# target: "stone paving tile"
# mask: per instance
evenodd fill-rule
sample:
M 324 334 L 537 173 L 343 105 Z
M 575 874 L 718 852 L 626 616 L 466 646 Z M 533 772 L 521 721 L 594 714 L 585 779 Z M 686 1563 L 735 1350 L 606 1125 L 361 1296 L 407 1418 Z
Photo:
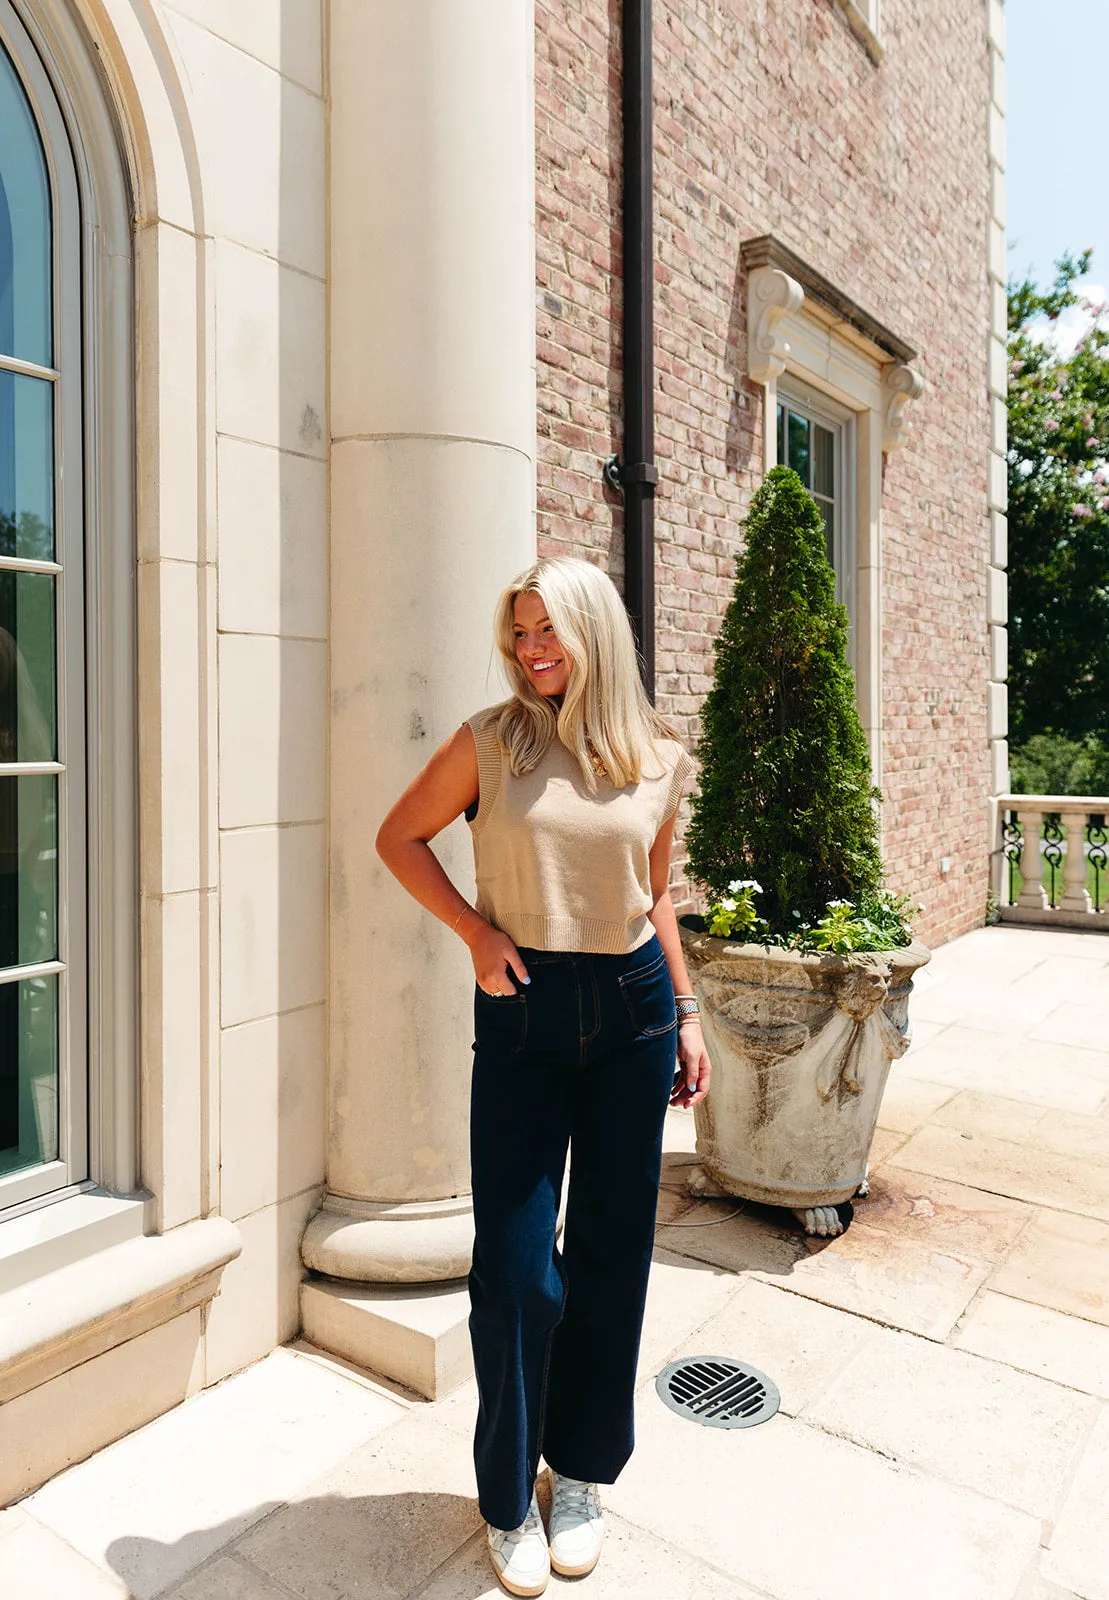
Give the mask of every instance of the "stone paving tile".
M 1020 980 L 1020 990 L 1041 989 L 1052 994 L 1058 1003 L 1065 1002 L 1090 1003 L 1103 1000 L 1109 981 L 1109 941 L 1098 941 L 1089 944 L 1089 955 L 1075 954 L 1051 956 L 1037 962 L 1030 972 Z
M 1109 1051 L 1109 1004 L 1082 1004 L 1070 1002 L 1053 1009 L 1049 1015 L 1031 1027 L 1028 1035 L 1031 1040 L 1074 1046 L 1102 1052 Z
M 947 1127 L 972 1136 L 981 1135 L 1007 1139 L 1017 1143 L 1025 1142 L 1049 1115 L 1071 1115 L 1067 1113 L 1052 1113 L 1044 1106 L 975 1090 L 964 1090 L 953 1095 L 929 1120 L 933 1125 Z
M 1058 1111 L 1048 1111 L 1027 1141 L 1047 1149 L 1071 1152 L 1109 1161 L 1109 1117 L 1104 1112 L 1098 1116 L 1084 1116 Z
M 636 1452 L 617 1484 L 607 1490 L 607 1503 L 617 1514 L 781 1600 L 859 1600 L 860 1594 L 895 1600 L 1011 1600 L 1039 1542 L 1039 1521 L 974 1493 L 881 1458 L 874 1453 L 782 1415 L 759 1427 L 737 1431 L 696 1427 L 672 1414 L 648 1391 L 640 1391 Z
M 276 1586 L 250 1565 L 232 1557 L 221 1557 L 174 1590 L 167 1600 L 288 1600 L 288 1590 Z
M 0 1594 L 7 1600 L 128 1600 L 129 1589 L 121 1580 L 99 1569 L 64 1541 L 19 1508 L 0 1513 Z
M 817 1244 L 784 1275 L 757 1274 L 792 1291 L 891 1326 L 938 1340 L 947 1339 L 957 1320 L 991 1271 L 990 1264 L 855 1221 L 843 1236 L 827 1243 Z
M 983 984 L 973 975 L 945 976 L 929 986 L 915 984 L 910 1003 L 910 1014 L 914 1030 L 922 1023 L 946 1025 L 960 1022 L 983 1004 Z
M 962 1091 L 949 1100 L 928 1119 L 933 1125 L 949 1127 L 971 1135 L 985 1135 L 1060 1153 L 1088 1155 L 1109 1162 L 1109 1117 L 1103 1112 L 1095 1116 L 1050 1109 L 975 1091 Z
M 425 1410 L 438 1422 L 472 1441 L 478 1406 L 476 1380 L 472 1378 L 443 1399 L 423 1404 L 418 1402 L 415 1409 Z
M 1109 1410 L 1103 1408 L 1072 1483 L 1041 1563 L 1041 1573 L 1047 1579 L 1071 1588 L 1085 1600 L 1109 1600 Z
M 725 1306 L 741 1289 L 743 1281 L 730 1274 L 665 1249 L 656 1248 L 648 1286 L 648 1293 L 638 1367 L 638 1382 L 655 1373 L 668 1361 L 672 1351 Z
M 1036 1216 L 1006 1262 L 993 1273 L 988 1286 L 992 1290 L 1109 1326 L 1109 1226 L 1094 1219 L 1046 1210 Z
M 737 1200 L 721 1199 L 698 1203 L 687 1215 L 690 1221 L 703 1219 L 713 1225 L 693 1227 L 659 1227 L 657 1244 L 670 1252 L 722 1268 L 728 1272 L 743 1275 L 757 1272 L 775 1276 L 787 1276 L 799 1258 L 807 1256 L 804 1234 L 788 1213 Z
M 1062 1587 L 1033 1574 L 1025 1587 L 1020 1590 L 1017 1600 L 1082 1600 L 1082 1597 L 1075 1595 L 1074 1591 Z
M 589 1600 L 763 1600 L 758 1592 L 608 1512 L 604 1548 L 598 1566 L 588 1578 L 586 1591 L 581 1589 L 582 1579 L 565 1579 L 552 1572 L 547 1595 L 578 1593 Z M 484 1533 L 479 1533 L 413 1596 L 411 1600 L 503 1600 L 504 1591 L 491 1572 Z
M 846 1363 L 881 1331 L 871 1322 L 756 1280 L 747 1280 L 727 1305 L 674 1351 L 672 1357 L 725 1355 L 755 1365 L 774 1381 L 781 1392 L 782 1412 L 794 1416 L 830 1383 Z
M 877 1127 L 868 1156 L 867 1173 L 872 1174 L 893 1154 L 905 1143 L 909 1135 L 886 1128 Z
M 933 1116 L 956 1092 L 950 1085 L 936 1084 L 904 1075 L 896 1062 L 890 1071 L 879 1113 L 878 1128 L 905 1134 L 913 1133 Z
M 1100 1402 L 990 1360 L 899 1333 L 877 1330 L 877 1335 L 803 1415 L 805 1419 L 886 1456 L 920 1467 L 1036 1516 L 1048 1517 L 1058 1505 L 1060 1490 L 1096 1417 Z
M 1105 1399 L 1109 1399 L 1109 1327 L 987 1289 L 982 1291 L 965 1314 L 950 1343 L 958 1347 Z
M 970 1186 L 903 1169 L 893 1157 L 871 1177 L 869 1196 L 855 1202 L 856 1223 L 932 1247 L 986 1262 L 995 1262 L 1007 1255 L 1034 1213 L 1026 1203 L 987 1193 Z
M 341 1374 L 283 1349 L 225 1383 L 207 1390 L 56 1479 L 22 1503 L 30 1513 L 98 1565 L 126 1580 L 136 1600 L 157 1596 L 336 1461 L 405 1414 L 401 1407 Z
M 890 1165 L 974 1186 L 1034 1204 L 1045 1205 L 1109 1221 L 1109 1160 L 1071 1151 L 1047 1150 L 985 1135 L 966 1138 L 953 1129 L 930 1124 L 916 1134 L 890 1160 Z
M 910 1051 L 898 1066 L 903 1074 L 959 1089 L 969 1089 L 1066 1111 L 1095 1115 L 1109 1103 L 1109 1054 L 1061 1044 L 1047 1044 L 955 1024 L 918 1051 Z
M 482 1526 L 477 1504 L 471 1443 L 460 1432 L 442 1425 L 430 1413 L 417 1410 L 361 1448 L 241 1539 L 236 1552 L 302 1600 L 399 1600 L 412 1594 Z
M 949 1024 L 942 1022 L 932 1022 L 917 1018 L 915 1014 L 910 1017 L 911 1035 L 909 1053 L 919 1049 L 941 1033 Z M 897 1070 L 895 1064 L 893 1071 Z

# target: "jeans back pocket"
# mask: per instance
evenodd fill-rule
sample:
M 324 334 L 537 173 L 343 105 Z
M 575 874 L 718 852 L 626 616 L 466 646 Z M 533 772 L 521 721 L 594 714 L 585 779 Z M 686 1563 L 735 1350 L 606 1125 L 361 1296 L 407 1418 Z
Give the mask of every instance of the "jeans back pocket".
M 660 954 L 658 958 L 646 966 L 619 976 L 618 983 L 637 1036 L 650 1037 L 662 1035 L 677 1027 L 673 989 L 664 955 Z

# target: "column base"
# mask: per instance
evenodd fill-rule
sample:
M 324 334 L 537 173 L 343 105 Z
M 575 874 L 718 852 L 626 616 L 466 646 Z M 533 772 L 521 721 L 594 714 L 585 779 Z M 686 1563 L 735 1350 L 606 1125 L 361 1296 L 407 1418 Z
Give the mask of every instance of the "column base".
M 437 1201 L 403 1203 L 377 1203 L 328 1195 L 305 1231 L 301 1249 L 305 1266 L 330 1278 L 362 1283 L 393 1284 L 429 1284 L 466 1278 L 471 1264 L 474 1230 L 471 1199 L 468 1195 Z
M 472 1357 L 468 1331 L 469 1297 L 465 1284 L 441 1284 L 419 1287 L 353 1284 L 308 1280 L 301 1287 L 302 1332 L 310 1343 L 393 1380 L 434 1401 L 453 1391 L 472 1375 Z

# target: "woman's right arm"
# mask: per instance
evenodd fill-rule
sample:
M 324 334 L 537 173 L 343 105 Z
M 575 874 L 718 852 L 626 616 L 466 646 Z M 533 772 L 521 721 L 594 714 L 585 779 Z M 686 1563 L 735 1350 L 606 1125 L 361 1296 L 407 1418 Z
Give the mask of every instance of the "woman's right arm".
M 477 801 L 479 792 L 477 753 L 472 731 L 465 723 L 438 749 L 390 810 L 376 835 L 377 854 L 405 889 L 423 906 L 460 935 L 470 950 L 478 986 L 492 994 L 515 992 L 505 969 L 511 968 L 524 983 L 530 980 L 513 941 L 489 924 L 458 892 L 430 847 L 429 841 Z

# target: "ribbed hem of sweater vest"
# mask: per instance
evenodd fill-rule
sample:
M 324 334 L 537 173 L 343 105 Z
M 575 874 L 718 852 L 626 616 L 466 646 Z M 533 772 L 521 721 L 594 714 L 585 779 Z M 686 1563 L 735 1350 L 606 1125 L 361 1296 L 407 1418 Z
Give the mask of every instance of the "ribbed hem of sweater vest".
M 615 922 L 596 919 L 507 913 L 501 912 L 496 923 L 518 946 L 541 950 L 620 955 L 629 953 L 649 941 L 656 930 L 645 915 L 628 922 Z

